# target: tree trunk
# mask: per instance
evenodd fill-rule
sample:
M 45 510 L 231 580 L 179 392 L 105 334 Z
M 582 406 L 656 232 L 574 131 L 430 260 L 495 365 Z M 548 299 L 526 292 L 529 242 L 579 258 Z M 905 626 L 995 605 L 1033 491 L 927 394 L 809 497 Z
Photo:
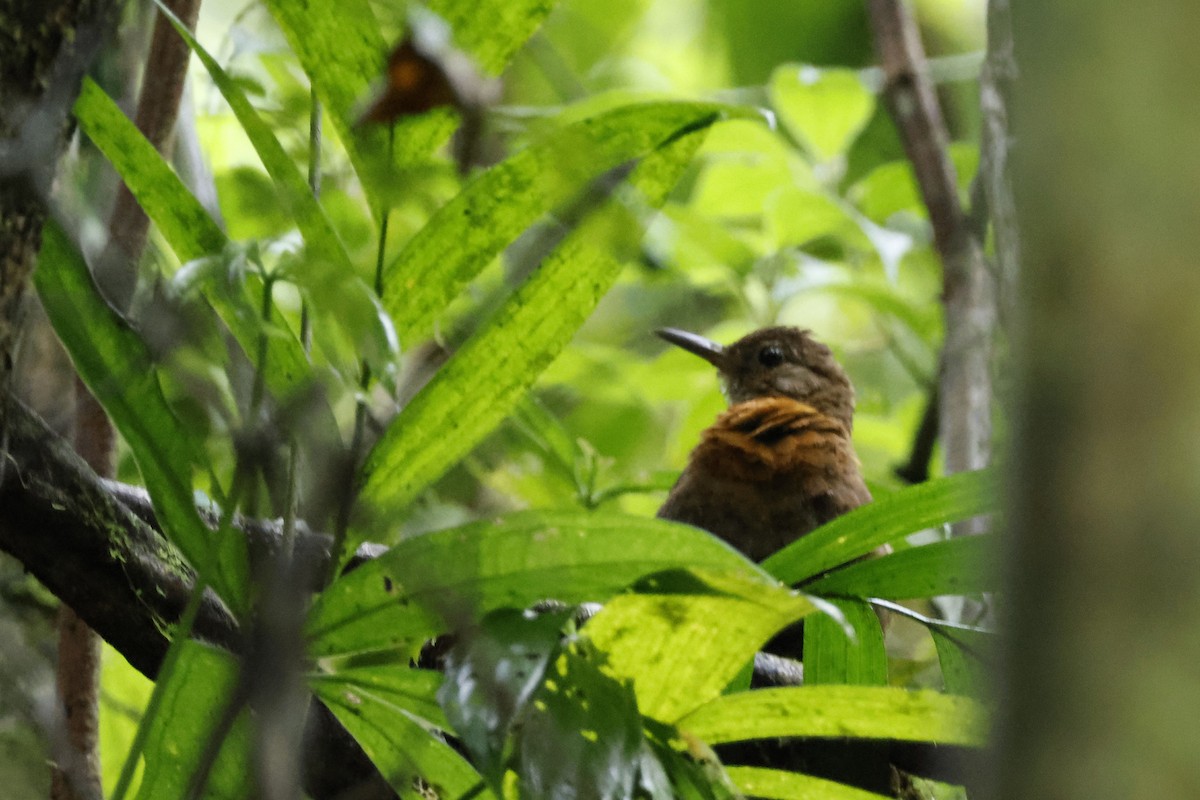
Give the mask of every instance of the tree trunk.
M 1020 76 L 1015 97 L 1017 194 L 1025 267 L 1027 323 L 1016 346 L 1024 366 L 1016 403 L 1009 511 L 1011 550 L 1007 579 L 1008 643 L 1001 679 L 997 798 L 1140 798 L 1200 796 L 1200 680 L 1200 437 L 1200 228 L 1195 217 L 1200 205 L 1200 55 L 1191 32 L 1200 29 L 1200 5 L 1190 2 L 1128 3 L 1064 0 L 1012 4 Z

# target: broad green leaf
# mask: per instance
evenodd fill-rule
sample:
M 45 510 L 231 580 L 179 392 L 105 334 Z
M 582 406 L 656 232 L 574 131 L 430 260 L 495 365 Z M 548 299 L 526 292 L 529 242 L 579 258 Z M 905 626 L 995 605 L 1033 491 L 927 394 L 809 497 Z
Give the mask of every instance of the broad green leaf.
M 159 9 L 171 22 L 207 71 L 235 115 L 275 185 L 282 200 L 295 220 L 299 230 L 305 241 L 310 255 L 325 262 L 325 268 L 349 274 L 353 274 L 353 266 L 345 249 L 324 212 L 313 195 L 304 176 L 288 155 L 270 128 L 250 103 L 238 82 L 231 78 L 160 0 L 155 0 Z
M 832 781 L 798 773 L 759 767 L 731 766 L 726 768 L 727 774 L 745 795 L 770 800 L 886 800 L 885 796 Z
M 230 241 L 161 156 L 108 95 L 89 78 L 85 78 L 73 111 L 82 129 L 112 164 L 148 216 L 153 221 L 181 262 L 191 262 L 208 257 L 221 259 L 229 257 Z M 268 386 L 277 397 L 288 398 L 312 378 L 301 346 L 295 336 L 270 336 L 265 376 Z M 246 318 L 238 305 L 219 292 L 207 292 L 207 298 L 247 355 L 256 353 L 262 331 L 262 322 Z M 288 331 L 287 325 L 277 311 L 273 311 L 271 324 L 274 331 Z M 326 427 L 336 430 L 331 411 L 325 408 Z
M 634 592 L 614 597 L 584 628 L 585 637 L 606 657 L 606 668 L 618 678 L 632 680 L 642 714 L 669 723 L 718 695 L 772 635 L 816 609 L 808 599 L 769 581 L 702 570 L 658 573 L 638 583 Z
M 191 477 L 193 468 L 206 463 L 203 447 L 197 436 L 174 416 L 160 388 L 151 353 L 141 336 L 101 296 L 83 259 L 55 223 L 48 223 L 43 234 L 43 246 L 34 278 L 37 290 L 56 332 L 72 358 L 78 372 L 131 449 L 164 531 L 197 571 L 206 577 L 222 597 L 237 611 L 245 610 L 249 575 L 244 539 L 228 530 L 219 532 L 209 530 L 195 507 Z
M 619 241 L 632 250 L 641 224 L 625 204 L 658 207 L 688 164 L 706 129 L 717 118 L 715 113 L 680 129 L 658 150 L 646 157 L 630 175 L 628 191 L 590 212 L 495 315 L 444 365 L 437 375 L 392 422 L 369 455 L 363 469 L 364 486 L 360 498 L 374 513 L 388 514 L 406 506 L 488 434 L 500 422 L 581 325 L 616 278 L 628 255 L 613 247 Z
M 169 676 L 160 676 L 160 680 L 170 681 L 163 690 L 158 712 L 152 722 L 144 757 L 144 770 L 137 798 L 143 800 L 185 797 L 212 733 L 225 712 L 238 677 L 237 662 L 228 654 L 193 641 L 183 643 L 183 649 Z M 247 777 L 252 771 L 250 760 L 250 734 L 247 715 L 242 711 L 225 738 L 209 777 L 205 797 L 238 800 L 245 797 Z
M 512 0 L 480 3 L 476 0 L 429 0 L 426 7 L 443 18 L 454 32 L 455 44 L 472 56 L 482 70 L 497 76 L 521 46 L 537 29 L 556 4 L 556 0 Z
M 443 675 L 439 672 L 414 668 L 398 664 L 343 668 L 328 674 L 319 673 L 308 676 L 308 685 L 316 690 L 319 685 L 326 694 L 332 694 L 340 691 L 354 693 L 360 691 L 368 692 L 394 707 L 401 709 L 441 729 L 448 728 L 436 696 L 437 691 L 443 683 Z
M 952 594 L 976 594 L 995 590 L 995 577 L 988 565 L 993 561 L 995 544 L 990 535 L 958 537 L 909 549 L 880 558 L 861 561 L 838 570 L 810 584 L 805 584 L 805 589 L 819 595 L 850 595 L 888 599 L 910 599 Z
M 875 107 L 875 98 L 853 69 L 823 69 L 808 65 L 789 64 L 778 67 L 772 75 L 769 87 L 773 107 L 790 133 L 803 144 L 816 161 L 827 161 L 845 153 L 871 117 Z
M 679 721 L 679 727 L 712 744 L 777 737 L 849 737 L 981 746 L 985 743 L 986 718 L 983 706 L 970 699 L 927 690 L 911 691 L 897 688 L 852 686 L 805 686 L 754 690 L 720 697 L 709 702 Z
M 830 569 L 858 558 L 880 545 L 924 529 L 997 511 L 998 505 L 995 489 L 995 475 L 990 470 L 961 473 L 904 489 L 876 500 L 841 517 L 803 537 L 764 561 L 762 566 L 786 584 L 795 584 L 820 575 Z
M 503 607 L 524 608 L 544 598 L 570 603 L 605 600 L 643 575 L 662 570 L 691 567 L 725 571 L 763 579 L 761 571 L 730 547 L 703 531 L 676 523 L 605 512 L 526 512 L 406 539 L 375 560 L 342 576 L 315 600 L 307 625 L 313 655 L 324 656 L 412 646 L 450 627 L 441 614 L 452 614 L 455 625 L 466 624 L 490 610 Z
M 848 196 L 867 217 L 881 224 L 886 224 L 892 215 L 903 212 L 924 218 L 928 213 L 919 191 L 911 163 L 905 160 L 886 163 L 876 168 L 850 188 Z M 959 142 L 949 145 L 948 153 L 955 168 L 959 194 L 964 205 L 968 204 L 969 187 L 978 168 L 979 160 L 978 145 Z
M 763 210 L 765 226 L 774 249 L 800 247 L 820 237 L 833 236 L 863 250 L 870 249 L 871 243 L 858 223 L 836 197 L 818 189 L 804 189 L 790 185 L 770 194 Z
M 887 656 L 879 617 L 866 602 L 855 600 L 832 600 L 832 604 L 841 612 L 844 622 L 854 632 L 851 638 L 843 624 L 826 615 L 812 615 L 805 620 L 803 660 L 805 685 L 836 684 L 879 686 L 887 685 Z
M 951 693 L 975 697 L 981 696 L 988 684 L 987 678 L 986 659 L 994 645 L 994 636 L 983 632 L 944 625 L 928 626 L 936 648 L 946 690 Z
M 407 345 L 429 335 L 436 319 L 452 299 L 507 246 L 544 216 L 575 200 L 589 181 L 631 160 L 645 156 L 688 126 L 707 123 L 727 108 L 709 103 L 667 102 L 625 106 L 558 129 L 481 175 L 434 215 L 385 271 L 383 301 L 396 323 L 401 342 Z
M 493 797 L 481 787 L 482 778 L 431 726 L 371 691 L 319 682 L 314 685 L 314 692 L 355 739 L 383 776 L 402 798 L 417 800 L 429 797 L 430 789 L 439 797 L 460 797 L 478 786 L 482 792 L 475 797 Z

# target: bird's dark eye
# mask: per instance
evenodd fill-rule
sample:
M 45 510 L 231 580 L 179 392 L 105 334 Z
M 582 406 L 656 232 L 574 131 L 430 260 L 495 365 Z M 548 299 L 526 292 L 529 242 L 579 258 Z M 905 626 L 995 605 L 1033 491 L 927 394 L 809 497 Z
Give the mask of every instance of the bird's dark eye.
M 758 357 L 761 364 L 766 367 L 776 367 L 784 361 L 784 354 L 782 349 L 777 345 L 767 345 L 760 350 Z

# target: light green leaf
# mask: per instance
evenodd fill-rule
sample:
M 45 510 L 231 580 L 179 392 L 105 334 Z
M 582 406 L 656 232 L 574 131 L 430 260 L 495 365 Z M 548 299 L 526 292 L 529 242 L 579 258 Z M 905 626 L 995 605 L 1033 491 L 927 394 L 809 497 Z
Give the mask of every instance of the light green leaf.
M 633 159 L 640 158 L 659 147 L 678 132 L 731 110 L 709 103 L 665 102 L 621 107 L 554 131 L 480 176 L 432 217 L 385 271 L 383 301 L 395 321 L 402 344 L 408 345 L 429 335 L 437 317 L 475 276 L 512 242 L 545 215 L 576 199 L 587 182 Z
M 702 706 L 679 722 L 679 727 L 712 744 L 778 737 L 847 737 L 979 746 L 985 745 L 986 717 L 983 706 L 970 699 L 927 690 L 913 691 L 896 688 L 852 686 L 805 686 L 755 690 L 719 697 Z
M 769 89 L 773 106 L 787 129 L 817 161 L 827 161 L 845 153 L 871 117 L 875 107 L 875 97 L 863 83 L 855 71 L 847 69 L 819 68 L 809 65 L 787 64 L 777 68 L 771 78 Z
M 160 676 L 160 680 L 169 680 L 162 693 L 159 710 L 152 721 L 144 754 L 145 765 L 137 800 L 186 797 L 193 776 L 202 758 L 210 736 L 227 708 L 237 677 L 237 663 L 228 654 L 193 641 L 185 642 L 170 676 Z M 249 729 L 247 715 L 243 711 L 234 723 L 222 745 L 209 777 L 205 797 L 238 800 L 245 797 L 247 775 L 251 773 Z
M 250 103 L 238 82 L 231 78 L 160 0 L 155 0 L 160 12 L 168 18 L 208 72 L 214 83 L 234 113 L 275 185 L 281 199 L 295 220 L 308 248 L 309 255 L 325 262 L 325 268 L 351 274 L 354 266 L 332 225 L 309 188 L 305 177 L 288 155 L 270 128 Z
M 221 253 L 229 242 L 225 235 L 157 151 L 102 88 L 89 77 L 84 77 L 73 111 L 83 131 L 111 163 L 147 215 L 154 223 L 182 262 L 203 256 Z
M 661 573 L 641 581 L 632 593 L 616 596 L 584 627 L 584 634 L 604 655 L 606 669 L 619 678 L 633 681 L 639 708 L 644 715 L 670 723 L 719 694 L 772 635 L 816 609 L 808 599 L 769 581 L 698 570 L 683 572 Z
M 629 179 L 630 189 L 589 213 L 488 323 L 458 351 L 389 426 L 368 457 L 363 470 L 364 486 L 360 499 L 376 513 L 387 514 L 403 508 L 483 439 L 504 417 L 585 320 L 617 276 L 639 236 L 640 224 L 628 206 L 653 207 L 660 205 L 685 168 L 715 114 L 684 127 L 636 167 Z
M 455 44 L 473 57 L 481 69 L 493 75 L 499 75 L 519 48 L 534 33 L 557 3 L 557 0 L 508 0 L 504 2 L 479 3 L 475 0 L 429 0 L 426 7 L 443 18 L 454 32 Z
M 741 792 L 748 796 L 770 800 L 886 800 L 885 796 L 835 782 L 798 773 L 759 767 L 729 766 L 725 771 Z
M 904 550 L 881 558 L 861 561 L 838 570 L 806 586 L 805 590 L 822 595 L 850 595 L 888 599 L 910 599 L 952 594 L 976 594 L 995 590 L 995 576 L 987 564 L 994 561 L 995 544 L 991 536 L 968 536 L 954 538 Z
M 208 257 L 216 259 L 231 257 L 229 240 L 162 157 L 106 93 L 89 78 L 85 78 L 73 111 L 84 132 L 109 160 L 148 216 L 156 225 L 181 262 L 191 262 Z M 287 336 L 274 335 L 270 337 L 265 369 L 266 384 L 277 397 L 288 397 L 312 379 L 300 342 L 290 332 Z M 247 318 L 236 304 L 222 292 L 210 292 L 205 295 L 247 355 L 257 351 L 262 330 L 261 323 Z M 273 331 L 289 331 L 279 312 L 274 310 L 271 323 Z M 335 429 L 331 411 L 325 408 L 326 426 Z
M 311 654 L 325 656 L 419 645 L 423 639 L 500 607 L 525 608 L 542 599 L 553 599 L 568 603 L 605 600 L 645 574 L 674 568 L 704 568 L 764 579 L 760 570 L 726 544 L 698 529 L 676 523 L 606 512 L 527 512 L 414 537 L 400 542 L 381 557 L 342 576 L 315 600 L 307 625 Z
M 765 560 L 762 566 L 783 582 L 794 585 L 866 554 L 878 546 L 924 529 L 994 512 L 998 507 L 994 472 L 982 470 L 962 473 L 934 480 L 887 495 L 838 518 L 805 536 Z
M 43 234 L 43 245 L 34 280 L 49 317 L 81 376 L 130 447 L 164 532 L 194 567 L 237 612 L 245 609 L 247 600 L 248 566 L 244 539 L 230 531 L 210 531 L 196 509 L 191 478 L 193 468 L 207 463 L 203 448 L 195 433 L 176 419 L 161 391 L 152 356 L 144 340 L 101 296 L 82 257 L 55 223 L 48 223 Z
M 842 613 L 844 623 L 852 629 L 854 636 L 850 636 L 843 624 L 826 615 L 812 615 L 805 621 L 803 660 L 805 685 L 835 684 L 880 686 L 887 685 L 888 662 L 880 619 L 866 602 L 853 600 L 829 600 Z

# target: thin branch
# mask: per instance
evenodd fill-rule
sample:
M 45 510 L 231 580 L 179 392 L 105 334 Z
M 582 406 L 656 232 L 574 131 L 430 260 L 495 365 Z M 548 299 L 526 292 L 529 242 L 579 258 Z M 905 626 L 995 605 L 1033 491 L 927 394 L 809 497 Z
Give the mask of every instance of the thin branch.
M 930 217 L 935 248 L 943 264 L 943 297 L 946 331 L 939 391 L 940 431 L 948 473 L 983 467 L 990 458 L 991 407 L 990 342 L 994 322 L 991 277 L 985 265 L 981 245 L 959 200 L 957 177 L 948 153 L 949 138 L 915 22 L 902 0 L 867 0 L 867 8 L 884 77 L 884 99 L 901 137 Z

